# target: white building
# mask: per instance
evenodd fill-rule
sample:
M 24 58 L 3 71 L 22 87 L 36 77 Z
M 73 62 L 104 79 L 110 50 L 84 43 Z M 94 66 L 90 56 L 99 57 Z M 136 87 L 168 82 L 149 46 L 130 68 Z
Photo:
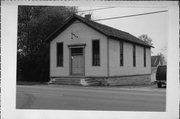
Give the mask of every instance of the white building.
M 118 85 L 141 84 L 147 83 L 150 81 L 151 69 L 151 46 L 147 44 L 141 40 L 130 34 L 96 22 L 94 22 L 89 19 L 85 18 L 75 15 L 74 15 L 65 22 L 63 26 L 50 35 L 47 39 L 50 43 L 50 75 L 51 81 L 56 82 L 63 80 L 68 84 L 74 84 L 69 82 L 76 79 L 77 83 L 81 78 L 88 79 L 86 78 L 96 81 L 105 82 L 111 85 Z

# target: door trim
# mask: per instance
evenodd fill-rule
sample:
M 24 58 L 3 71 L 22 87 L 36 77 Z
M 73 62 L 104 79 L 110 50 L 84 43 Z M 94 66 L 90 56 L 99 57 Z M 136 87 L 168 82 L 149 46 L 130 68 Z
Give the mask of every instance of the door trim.
M 70 76 L 85 76 L 85 45 L 83 45 L 83 48 L 82 45 L 77 46 L 79 45 L 75 45 L 75 47 L 72 46 L 74 45 L 69 46 L 71 45 L 67 46 L 69 47 L 69 74 Z M 73 48 L 82 48 L 83 51 L 83 56 L 82 54 L 83 60 L 83 71 L 82 75 L 77 74 L 77 75 L 76 74 L 72 74 L 72 59 L 71 58 L 72 54 L 72 50 Z
M 83 48 L 87 45 L 85 44 L 71 44 L 73 45 L 68 45 L 69 48 L 79 48 L 83 47 Z

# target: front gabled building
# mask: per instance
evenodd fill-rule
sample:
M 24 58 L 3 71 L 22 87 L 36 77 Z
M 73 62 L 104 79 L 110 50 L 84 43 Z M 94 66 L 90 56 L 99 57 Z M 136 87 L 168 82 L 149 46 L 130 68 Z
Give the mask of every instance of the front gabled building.
M 156 67 L 156 68 L 161 65 L 164 65 L 162 57 L 159 55 L 155 56 L 151 56 L 151 65 L 152 67 Z
M 104 81 L 111 85 L 118 85 L 139 84 L 146 83 L 150 81 L 151 67 L 151 46 L 146 43 L 145 42 L 126 32 L 104 25 L 76 15 L 73 15 L 57 30 L 46 39 L 50 42 L 50 75 L 51 81 L 61 80 L 64 79 L 70 81 L 76 77 L 76 79 L 85 78 L 83 79 L 89 78 L 103 82 Z

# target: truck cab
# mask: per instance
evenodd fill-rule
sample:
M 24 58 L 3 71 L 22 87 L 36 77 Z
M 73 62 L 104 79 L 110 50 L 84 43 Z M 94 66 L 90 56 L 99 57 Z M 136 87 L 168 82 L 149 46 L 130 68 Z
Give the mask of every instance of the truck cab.
M 166 87 L 166 78 L 167 66 L 165 65 L 161 66 L 158 66 L 156 74 L 156 80 L 158 88 L 161 88 L 164 84 Z

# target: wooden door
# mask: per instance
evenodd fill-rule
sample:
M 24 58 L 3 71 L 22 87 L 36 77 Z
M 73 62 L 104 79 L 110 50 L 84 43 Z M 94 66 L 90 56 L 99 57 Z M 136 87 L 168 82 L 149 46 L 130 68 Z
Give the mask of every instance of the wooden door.
M 71 74 L 74 75 L 83 75 L 84 73 L 84 61 L 83 48 L 71 48 Z

